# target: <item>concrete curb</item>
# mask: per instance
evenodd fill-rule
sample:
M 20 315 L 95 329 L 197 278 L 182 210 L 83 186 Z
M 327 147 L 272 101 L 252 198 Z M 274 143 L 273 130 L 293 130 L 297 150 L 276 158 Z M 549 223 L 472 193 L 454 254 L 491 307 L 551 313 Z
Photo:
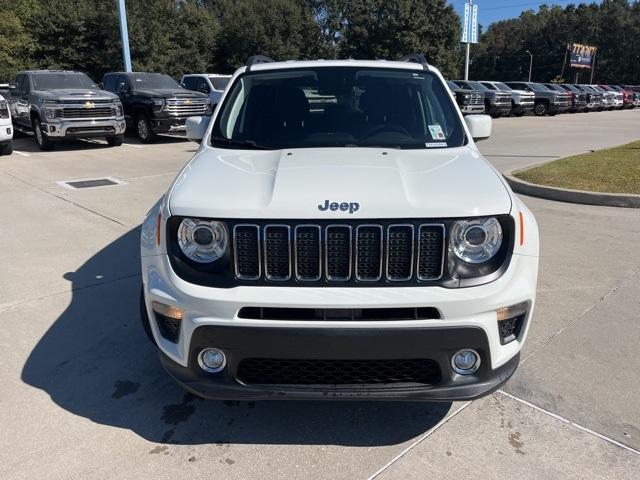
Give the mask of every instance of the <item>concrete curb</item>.
M 604 206 L 632 208 L 640 208 L 640 195 L 634 194 L 624 194 L 597 192 L 566 189 L 539 185 L 530 183 L 517 178 L 513 174 L 518 171 L 513 171 L 502 174 L 514 192 L 526 195 L 545 199 L 571 203 Z

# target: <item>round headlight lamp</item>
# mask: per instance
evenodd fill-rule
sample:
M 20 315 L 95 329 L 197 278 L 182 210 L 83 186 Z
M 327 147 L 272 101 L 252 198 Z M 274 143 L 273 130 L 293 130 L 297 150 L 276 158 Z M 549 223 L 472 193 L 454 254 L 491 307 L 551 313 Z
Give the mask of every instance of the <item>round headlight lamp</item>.
M 483 263 L 493 258 L 500 248 L 502 242 L 503 234 L 501 226 L 497 219 L 493 218 L 488 218 L 484 219 L 464 220 L 455 222 L 451 230 L 451 248 L 457 257 L 466 262 L 476 264 Z
M 228 239 L 225 227 L 221 222 L 186 218 L 180 223 L 177 234 L 179 247 L 186 257 L 195 262 L 202 263 L 210 263 L 215 261 L 222 257 L 226 251 Z

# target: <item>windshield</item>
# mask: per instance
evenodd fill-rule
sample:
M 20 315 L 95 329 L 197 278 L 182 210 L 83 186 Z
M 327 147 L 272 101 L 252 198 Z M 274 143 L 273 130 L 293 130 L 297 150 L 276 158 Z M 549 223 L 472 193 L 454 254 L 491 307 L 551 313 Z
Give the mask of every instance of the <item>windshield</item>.
M 68 89 L 95 89 L 96 86 L 92 80 L 86 75 L 82 73 L 37 73 L 32 75 L 34 90 L 45 90 Z
M 486 82 L 482 82 L 482 85 L 486 87 L 487 89 L 492 90 L 497 90 L 497 87 L 494 85 L 490 83 Z
M 510 91 L 513 89 L 511 88 L 505 84 L 500 82 L 494 82 L 493 85 L 498 88 L 497 89 L 505 91 Z
M 540 92 L 544 92 L 550 90 L 540 84 L 538 84 L 532 83 L 534 84 L 530 84 L 530 88 L 535 91 Z
M 489 91 L 489 88 L 488 88 L 479 82 L 475 81 L 469 81 L 467 82 L 473 89 L 483 91 Z
M 142 74 L 133 74 L 129 76 L 131 83 L 132 90 L 157 89 L 183 89 L 173 78 L 165 74 L 153 73 L 144 73 Z
M 346 67 L 320 67 L 246 73 L 239 77 L 226 97 L 212 130 L 211 144 L 220 148 L 247 148 L 272 149 L 326 147 L 436 148 L 462 146 L 465 141 L 464 130 L 450 94 L 443 83 L 432 73 L 420 71 Z

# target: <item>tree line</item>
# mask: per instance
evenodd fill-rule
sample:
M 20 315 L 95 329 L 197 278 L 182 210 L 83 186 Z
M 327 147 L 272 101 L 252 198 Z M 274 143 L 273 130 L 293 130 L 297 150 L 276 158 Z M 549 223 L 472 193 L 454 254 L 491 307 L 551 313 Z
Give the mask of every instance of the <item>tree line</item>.
M 561 6 L 542 6 L 537 13 L 526 11 L 517 18 L 497 22 L 491 25 L 482 36 L 480 44 L 473 47 L 471 71 L 474 77 L 499 80 L 522 80 L 528 77 L 530 58 L 527 50 L 533 54 L 532 81 L 575 81 L 577 70 L 571 70 L 566 52 L 567 45 L 571 43 L 587 44 L 598 48 L 595 61 L 594 83 L 640 84 L 640 1 L 604 0 L 600 5 L 596 3 Z M 588 83 L 592 74 L 588 69 L 579 73 L 578 82 Z
M 253 54 L 264 54 L 278 60 L 312 58 L 394 59 L 409 53 L 421 52 L 449 78 L 460 78 L 463 67 L 463 49 L 460 43 L 461 21 L 453 6 L 445 0 L 126 0 L 132 61 L 134 70 L 164 72 L 177 78 L 188 72 L 230 73 Z M 563 74 L 567 80 L 572 73 L 567 67 L 562 71 L 566 45 L 573 42 L 598 46 L 595 81 L 623 83 L 640 83 L 640 0 L 605 0 L 600 4 L 584 4 L 552 7 L 542 6 L 538 12 L 527 11 L 517 18 L 494 23 L 481 35 L 480 44 L 473 46 L 470 77 L 479 79 L 522 80 L 528 77 L 529 59 L 528 50 L 534 54 L 533 80 L 549 81 Z M 20 69 L 52 68 L 81 70 L 98 81 L 105 72 L 123 69 L 117 7 L 117 0 L 0 0 L 0 82 L 9 82 Z

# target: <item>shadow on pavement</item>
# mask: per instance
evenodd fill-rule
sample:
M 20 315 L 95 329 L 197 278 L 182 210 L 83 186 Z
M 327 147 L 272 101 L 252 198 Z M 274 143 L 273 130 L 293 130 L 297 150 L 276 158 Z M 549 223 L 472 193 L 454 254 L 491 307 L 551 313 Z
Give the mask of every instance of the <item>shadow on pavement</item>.
M 83 150 L 116 149 L 122 147 L 110 147 L 104 138 L 98 137 L 94 139 L 73 139 L 58 141 L 51 152 L 79 151 Z M 20 134 L 14 138 L 14 149 L 27 153 L 49 153 L 47 152 L 41 152 L 34 140 L 33 136 L 29 135 Z M 180 143 L 189 141 L 185 136 L 175 135 L 158 135 L 154 143 L 150 145 Z M 145 146 L 135 136 L 127 134 L 125 137 L 124 142 L 131 145 Z
M 46 392 L 56 404 L 68 411 L 97 423 L 130 430 L 150 441 L 180 444 L 303 444 L 369 446 L 398 444 L 421 434 L 442 420 L 451 407 L 450 403 L 281 402 L 228 402 L 204 401 L 186 393 L 171 380 L 161 367 L 155 349 L 146 338 L 139 323 L 138 300 L 140 282 L 139 263 L 139 229 L 134 229 L 109 245 L 86 261 L 77 271 L 64 276 L 73 283 L 72 301 L 33 349 L 22 371 L 22 381 Z

